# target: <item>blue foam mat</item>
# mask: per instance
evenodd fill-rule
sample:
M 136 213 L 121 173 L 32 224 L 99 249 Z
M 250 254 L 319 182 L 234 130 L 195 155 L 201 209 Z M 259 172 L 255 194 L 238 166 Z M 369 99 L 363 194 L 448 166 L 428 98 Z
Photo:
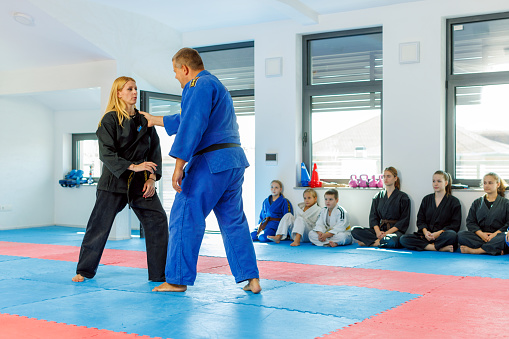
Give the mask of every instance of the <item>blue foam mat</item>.
M 1 255 L 0 260 L 0 312 L 78 325 L 151 336 L 178 338 L 314 338 L 375 315 L 419 296 L 414 294 L 350 286 L 330 286 L 303 284 L 285 281 L 262 280 L 263 292 L 257 296 L 242 290 L 242 284 L 235 284 L 232 276 L 207 273 L 199 273 L 195 286 L 189 287 L 185 293 L 155 293 L 150 290 L 159 284 L 148 282 L 146 269 L 100 265 L 96 278 L 80 283 L 70 282 L 77 263 Z M 294 263 L 463 276 L 476 276 L 507 279 L 509 274 L 506 268 L 508 257 L 435 252 L 415 252 L 403 250 L 384 250 L 360 248 L 356 245 L 334 248 L 320 248 L 306 243 L 297 248 L 288 246 L 291 242 L 284 241 L 279 244 L 254 244 L 258 259 Z M 62 227 L 46 227 L 0 232 L 0 240 L 6 241 L 79 246 L 83 235 L 81 229 Z M 224 257 L 224 250 L 220 235 L 206 233 L 200 254 Z M 144 239 L 135 238 L 124 241 L 108 241 L 107 248 L 139 251 L 145 249 Z
M 184 293 L 156 293 L 150 291 L 158 283 L 143 281 L 143 269 L 103 266 L 97 278 L 78 283 L 71 283 L 73 263 L 39 259 L 20 259 L 22 270 L 28 269 L 30 264 L 34 267 L 21 277 L 0 280 L 0 312 L 57 322 L 146 335 L 176 338 L 222 337 L 227 338 L 250 337 L 279 338 L 282 333 L 274 332 L 274 328 L 282 327 L 286 337 L 312 338 L 362 320 L 415 297 L 411 294 L 345 286 L 330 286 L 310 285 L 279 281 L 263 280 L 264 293 L 256 295 L 242 290 L 242 285 L 236 285 L 232 277 L 227 275 L 199 274 L 196 284 Z M 329 296 L 324 300 L 320 296 L 325 294 Z M 17 293 L 11 292 L 15 285 Z

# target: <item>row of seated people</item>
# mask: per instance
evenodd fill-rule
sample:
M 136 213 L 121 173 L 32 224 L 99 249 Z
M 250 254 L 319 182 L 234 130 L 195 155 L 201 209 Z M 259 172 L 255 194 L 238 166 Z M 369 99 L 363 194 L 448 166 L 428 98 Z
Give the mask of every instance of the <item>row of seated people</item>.
M 509 252 L 509 200 L 504 198 L 506 183 L 494 172 L 487 173 L 483 178 L 484 196 L 477 199 L 472 203 L 466 221 L 467 230 L 460 232 L 461 220 L 461 206 L 459 200 L 451 194 L 452 179 L 446 171 L 436 171 L 433 175 L 433 192 L 423 198 L 417 216 L 417 233 L 405 234 L 409 226 L 410 214 L 410 200 L 407 194 L 400 190 L 400 181 L 397 170 L 393 167 L 389 167 L 384 170 L 384 189 L 375 195 L 372 202 L 369 219 L 369 227 L 351 227 L 347 212 L 339 203 L 338 191 L 334 189 L 326 191 L 324 197 L 326 207 L 320 208 L 317 204 L 317 193 L 312 189 L 306 189 L 303 194 L 304 201 L 294 211 L 291 202 L 282 195 L 282 183 L 277 180 L 271 181 L 271 194 L 263 203 L 259 225 L 251 234 L 253 241 L 270 242 L 278 243 L 288 238 L 293 240 L 290 246 L 299 246 L 301 242 L 310 242 L 318 246 L 333 247 L 352 244 L 355 239 L 359 245 L 385 248 L 405 248 L 419 251 L 423 250 L 453 252 L 459 247 L 462 253 L 499 255 Z

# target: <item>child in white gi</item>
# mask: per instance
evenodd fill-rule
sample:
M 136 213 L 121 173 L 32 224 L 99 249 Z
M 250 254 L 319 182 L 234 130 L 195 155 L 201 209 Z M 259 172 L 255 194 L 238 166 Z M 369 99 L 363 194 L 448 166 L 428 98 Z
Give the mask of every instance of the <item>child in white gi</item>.
M 314 229 L 309 232 L 309 239 L 313 244 L 318 246 L 333 247 L 340 245 L 348 245 L 352 243 L 351 228 L 349 222 L 348 214 L 346 210 L 338 204 L 339 198 L 337 189 L 327 190 L 324 196 L 326 207 L 322 209 Z
M 299 246 L 301 242 L 309 242 L 308 234 L 314 227 L 321 211 L 321 209 L 317 204 L 317 192 L 311 188 L 305 190 L 303 194 L 304 202 L 298 204 L 298 208 L 295 209 L 295 217 L 288 213 L 281 219 L 275 236 L 268 236 L 267 238 L 277 243 L 286 239 L 288 234 L 293 241 L 289 246 Z

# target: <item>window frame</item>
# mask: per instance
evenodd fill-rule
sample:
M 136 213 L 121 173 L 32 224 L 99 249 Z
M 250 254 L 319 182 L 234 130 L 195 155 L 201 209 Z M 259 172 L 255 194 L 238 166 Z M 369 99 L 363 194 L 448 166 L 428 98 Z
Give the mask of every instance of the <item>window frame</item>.
M 80 161 L 78 151 L 78 142 L 80 141 L 89 140 L 98 141 L 97 135 L 94 133 L 73 133 L 72 136 L 72 169 L 81 170 L 79 169 L 81 168 L 77 168 Z M 84 170 L 86 169 L 81 169 L 84 173 L 83 178 L 88 177 L 88 173 Z M 99 181 L 99 177 L 93 177 L 94 182 L 96 183 Z M 102 167 L 100 171 L 102 175 Z
M 456 88 L 461 87 L 509 84 L 509 71 L 489 72 L 483 72 L 463 74 L 453 74 L 453 42 L 452 38 L 454 25 L 496 20 L 505 19 L 509 19 L 509 12 L 504 12 L 492 14 L 469 16 L 465 17 L 446 19 L 446 79 L 445 83 L 446 97 L 446 116 L 445 127 L 446 131 L 445 146 L 445 167 L 447 172 L 451 175 L 453 182 L 457 182 L 456 172 Z M 461 179 L 461 183 L 470 187 L 479 187 L 479 183 L 483 178 L 477 179 Z
M 154 92 L 150 91 L 140 90 L 140 110 L 143 111 L 148 112 L 150 99 L 158 99 L 163 100 L 176 101 L 181 102 L 181 95 L 168 94 L 164 93 Z
M 312 169 L 312 118 L 312 97 L 320 95 L 345 94 L 349 94 L 363 92 L 380 92 L 381 99 L 380 108 L 380 137 L 380 163 L 382 168 L 383 160 L 383 80 L 376 80 L 357 82 L 350 82 L 331 84 L 321 84 L 311 85 L 311 78 L 310 51 L 309 43 L 314 40 L 326 39 L 360 35 L 379 34 L 383 34 L 383 27 L 374 27 L 306 35 L 302 35 L 302 63 L 303 67 L 302 72 L 302 133 L 301 137 L 302 155 L 302 161 L 307 165 L 308 169 Z M 347 183 L 351 179 L 328 178 L 320 178 L 326 180 L 332 180 L 339 183 Z

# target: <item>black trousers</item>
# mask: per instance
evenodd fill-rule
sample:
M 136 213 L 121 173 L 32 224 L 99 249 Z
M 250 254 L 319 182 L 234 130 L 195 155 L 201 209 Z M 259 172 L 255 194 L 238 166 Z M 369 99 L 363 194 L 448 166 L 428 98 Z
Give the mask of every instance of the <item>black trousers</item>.
M 458 249 L 457 240 L 457 233 L 452 230 L 445 230 L 438 238 L 431 242 L 426 239 L 422 233 L 415 232 L 414 234 L 403 235 L 400 239 L 401 245 L 406 248 L 411 250 L 422 251 L 424 250 L 426 246 L 433 243 L 436 250 L 440 250 L 442 248 L 446 246 L 453 245 L 454 250 Z
M 458 241 L 459 245 L 464 245 L 468 247 L 476 249 L 481 248 L 489 254 L 494 255 L 500 255 L 502 250 L 503 250 L 507 253 L 508 248 L 505 241 L 506 233 L 504 232 L 497 234 L 492 240 L 488 242 L 484 242 L 478 235 L 473 232 L 469 231 L 460 231 L 458 234 Z
M 76 273 L 88 278 L 94 278 L 109 234 L 116 215 L 125 207 L 128 201 L 126 194 L 116 193 L 101 190 L 97 190 L 96 197 L 97 197 L 95 205 L 87 225 L 86 231 L 82 243 Z M 145 231 L 145 237 L 147 258 L 148 274 L 148 279 L 152 281 L 165 282 L 165 268 L 168 239 L 168 224 L 166 214 L 156 193 L 152 198 L 146 199 L 141 196 L 131 197 L 131 207 L 140 221 Z
M 376 231 L 372 228 L 364 228 L 359 226 L 353 228 L 351 233 L 353 237 L 357 240 L 363 242 L 366 246 L 370 246 L 377 240 Z M 379 248 L 401 248 L 399 240 L 403 233 L 399 231 L 393 233 L 386 236 L 380 240 Z

